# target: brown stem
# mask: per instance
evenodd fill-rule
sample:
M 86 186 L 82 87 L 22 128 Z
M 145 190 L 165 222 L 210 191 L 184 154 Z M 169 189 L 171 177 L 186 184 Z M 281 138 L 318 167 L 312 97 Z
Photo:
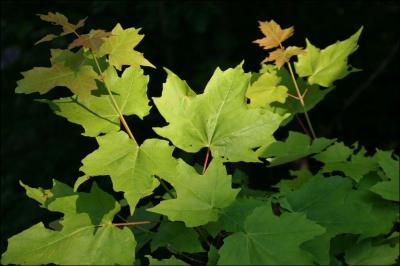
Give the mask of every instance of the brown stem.
M 298 123 L 306 135 L 310 136 L 310 135 L 307 129 L 304 125 L 302 121 L 298 116 L 296 113 L 295 117 Z
M 202 175 L 204 175 L 207 167 L 208 161 L 209 160 L 210 148 L 208 147 L 204 162 L 202 172 L 201 176 Z

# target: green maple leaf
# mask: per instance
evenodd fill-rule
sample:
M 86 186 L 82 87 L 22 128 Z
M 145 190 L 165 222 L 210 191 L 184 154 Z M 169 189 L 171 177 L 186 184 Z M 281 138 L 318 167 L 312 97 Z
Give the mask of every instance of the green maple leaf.
M 52 55 L 51 61 L 52 65 L 51 67 L 35 67 L 28 71 L 22 72 L 24 78 L 18 81 L 17 84 L 16 93 L 23 93 L 28 94 L 36 92 L 42 94 L 46 93 L 55 87 L 60 86 L 67 87 L 71 92 L 84 98 L 89 97 L 91 91 L 97 88 L 95 80 L 98 76 L 91 66 L 86 64 L 81 50 L 76 53 L 65 51 L 55 49 L 51 51 Z
M 104 95 L 98 96 L 90 95 L 89 97 L 82 99 L 76 96 L 62 98 L 50 101 L 46 101 L 56 114 L 65 118 L 74 123 L 81 125 L 86 130 L 82 135 L 95 137 L 101 133 L 106 133 L 120 130 L 119 117 L 112 103 L 109 95 Z M 104 73 L 105 79 L 105 84 L 115 95 L 113 96 L 123 115 L 136 115 L 141 118 L 149 114 L 150 106 L 148 105 L 149 101 L 146 94 L 149 77 L 143 74 L 142 68 L 130 67 L 124 70 L 120 78 L 113 67 L 109 67 Z
M 144 256 L 149 260 L 149 264 L 150 266 L 154 265 L 158 266 L 165 265 L 169 265 L 173 266 L 180 265 L 190 265 L 178 259 L 173 255 L 169 258 L 160 260 L 154 258 L 149 255 Z
M 111 32 L 111 36 L 104 38 L 104 43 L 99 47 L 98 55 L 101 57 L 108 54 L 109 63 L 116 67 L 119 71 L 123 65 L 138 66 L 147 66 L 154 67 L 148 60 L 144 58 L 143 54 L 133 49 L 143 38 L 145 36 L 139 33 L 140 29 L 131 28 L 123 29 L 121 25 L 118 23 Z
M 389 200 L 396 201 L 400 201 L 399 196 L 400 198 L 400 190 L 399 167 L 399 161 L 397 156 L 397 160 L 392 159 L 390 151 L 384 151 L 378 150 L 375 156 L 377 159 L 379 165 L 383 170 L 389 180 L 386 180 L 379 182 L 370 188 L 370 190 L 379 195 L 383 198 Z
M 177 195 L 177 199 L 164 200 L 154 207 L 147 210 L 168 216 L 169 220 L 174 221 L 183 221 L 187 227 L 193 227 L 205 224 L 211 221 L 216 221 L 218 218 L 219 210 L 228 206 L 233 202 L 240 189 L 231 189 L 231 176 L 227 175 L 226 170 L 222 162 L 214 158 L 208 167 L 204 175 L 199 175 L 196 170 L 181 160 L 178 161 L 177 172 L 177 177 L 171 183 L 175 188 Z
M 151 194 L 154 189 L 158 186 L 159 182 L 153 175 L 159 176 L 165 179 L 169 182 L 174 182 L 176 162 L 172 155 L 173 147 L 169 146 L 167 141 L 156 139 L 147 139 L 140 147 L 124 132 L 119 132 L 112 132 L 105 135 L 95 138 L 99 144 L 99 148 L 87 156 L 82 161 L 83 166 L 79 169 L 89 176 L 100 176 L 109 175 L 112 181 L 114 190 L 124 192 L 124 196 L 130 207 L 131 213 L 133 213 L 137 202 L 142 198 Z
M 169 249 L 174 253 L 179 252 L 196 253 L 205 251 L 201 244 L 198 238 L 197 234 L 193 229 L 185 227 L 184 223 L 175 222 L 173 223 L 169 222 L 167 223 L 162 223 L 158 229 L 157 234 L 155 234 L 151 242 L 151 251 L 154 252 L 157 248 L 161 247 L 165 247 Z
M 345 252 L 345 259 L 348 265 L 394 265 L 398 259 L 400 255 L 399 248 L 399 241 L 394 246 L 394 247 L 388 244 L 380 245 L 373 245 L 370 240 L 366 240 L 353 246 Z
M 222 158 L 226 161 L 237 161 L 258 162 L 257 154 L 252 150 L 274 140 L 272 135 L 284 118 L 267 110 L 259 108 L 248 108 L 244 98 L 250 79 L 250 74 L 243 71 L 241 65 L 235 68 L 221 71 L 218 67 L 207 85 L 203 94 L 197 95 L 181 80 L 171 72 L 167 70 L 168 76 L 167 80 L 164 84 L 163 92 L 161 97 L 153 99 L 159 111 L 169 124 L 162 128 L 154 128 L 156 133 L 172 141 L 174 145 L 188 152 L 196 152 L 205 147 L 211 148 L 212 156 Z
M 353 154 L 355 148 L 353 149 L 349 148 L 342 143 L 338 142 L 333 145 L 329 147 L 324 151 L 318 154 L 313 157 L 317 160 L 324 163 L 323 167 L 320 171 L 320 173 L 326 173 L 334 171 L 340 171 L 357 182 L 359 182 L 367 173 L 377 170 L 378 165 L 374 157 L 365 157 L 366 150 L 362 149 L 355 154 Z
M 335 142 L 335 139 L 332 140 L 324 138 L 318 138 L 312 141 L 312 144 L 310 137 L 301 133 L 290 131 L 288 138 L 284 142 L 280 141 L 275 142 L 265 147 L 260 148 L 258 151 L 261 157 L 266 158 L 271 163 L 267 166 L 274 166 L 279 165 L 300 159 L 309 155 L 320 152 L 328 146 Z
M 250 107 L 263 107 L 269 109 L 272 102 L 277 102 L 284 103 L 287 97 L 287 89 L 285 86 L 279 85 L 281 78 L 277 76 L 275 71 L 275 74 L 266 72 L 262 74 L 249 88 L 246 93 L 246 97 L 250 99 Z
M 49 197 L 43 205 L 51 211 L 63 212 L 64 216 L 61 222 L 62 229 L 58 231 L 47 229 L 43 223 L 39 223 L 20 233 L 10 238 L 7 250 L 2 256 L 1 264 L 23 264 L 36 265 L 53 263 L 63 265 L 98 264 L 132 264 L 134 260 L 134 250 L 136 243 L 133 234 L 128 228 L 120 229 L 111 224 L 115 214 L 119 212 L 120 206 L 112 196 L 102 191 L 94 184 L 90 193 L 74 193 L 70 187 L 55 180 Z M 27 190 L 28 195 L 36 189 L 25 186 Z M 42 203 L 41 199 L 35 199 Z
M 246 218 L 244 226 L 244 231 L 235 233 L 224 239 L 224 244 L 219 251 L 220 257 L 218 261 L 218 265 L 289 265 L 298 264 L 307 265 L 312 263 L 311 256 L 300 248 L 300 244 L 315 237 L 324 233 L 325 229 L 313 222 L 305 218 L 305 215 L 300 213 L 284 213 L 279 217 L 274 215 L 270 206 L 263 206 L 257 208 Z
M 335 80 L 342 79 L 350 73 L 358 70 L 350 67 L 347 63 L 349 55 L 356 51 L 358 47 L 357 42 L 362 31 L 363 27 L 361 27 L 358 31 L 349 38 L 343 41 L 338 41 L 322 50 L 312 45 L 310 41 L 306 39 L 307 46 L 305 50 L 306 54 L 298 56 L 298 60 L 295 64 L 296 73 L 301 77 L 308 77 L 309 84 L 318 84 L 325 87 L 330 87 Z

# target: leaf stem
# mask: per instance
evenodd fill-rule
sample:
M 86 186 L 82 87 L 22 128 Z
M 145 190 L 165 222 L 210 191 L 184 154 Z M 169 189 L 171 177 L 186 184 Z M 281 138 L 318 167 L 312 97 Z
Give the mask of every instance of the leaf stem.
M 97 67 L 103 82 L 107 90 L 114 108 L 118 115 L 121 122 L 130 138 L 134 141 L 136 145 L 138 145 L 124 117 L 115 99 L 113 96 L 111 91 L 105 83 L 103 79 L 104 79 L 103 72 L 101 69 L 97 59 L 95 55 L 92 50 L 90 50 Z
M 162 186 L 166 191 L 171 198 L 175 198 L 175 197 L 170 190 L 163 180 L 159 177 L 155 175 L 155 176 L 158 180 Z
M 128 222 L 118 223 L 114 223 L 111 225 L 118 226 L 122 226 L 137 225 L 141 225 L 145 224 L 156 223 L 152 221 L 138 221 L 136 222 Z
M 304 113 L 307 123 L 312 135 L 313 139 L 317 138 L 314 130 L 312 124 L 305 106 L 304 99 L 304 94 L 301 94 L 296 80 L 294 74 L 292 67 L 290 62 L 287 62 L 287 63 L 291 77 L 297 93 L 299 100 L 300 103 L 303 109 Z
M 201 175 L 204 175 L 206 170 L 209 158 L 210 150 L 209 146 L 207 149 L 207 151 L 204 162 L 202 171 Z

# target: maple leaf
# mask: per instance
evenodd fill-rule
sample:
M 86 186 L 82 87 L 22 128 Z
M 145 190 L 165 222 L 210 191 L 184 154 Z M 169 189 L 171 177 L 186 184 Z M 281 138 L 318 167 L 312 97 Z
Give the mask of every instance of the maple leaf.
M 138 65 L 154 67 L 148 60 L 144 58 L 143 54 L 139 52 L 134 50 L 134 47 L 143 39 L 144 35 L 138 33 L 140 29 L 131 28 L 123 29 L 119 22 L 114 28 L 111 33 L 112 35 L 105 39 L 103 44 L 100 48 L 98 54 L 100 56 L 108 55 L 109 62 L 113 65 L 119 70 L 121 70 L 122 65 L 125 65 L 140 66 Z
M 60 36 L 65 35 L 75 32 L 78 28 L 80 28 L 84 25 L 87 18 L 86 18 L 79 20 L 77 24 L 73 24 L 69 22 L 67 17 L 64 15 L 60 13 L 56 12 L 57 13 L 48 12 L 48 14 L 47 15 L 43 14 L 37 14 L 40 18 L 41 20 L 52 23 L 53 25 L 57 25 L 62 26 L 63 31 Z
M 99 29 L 95 30 L 91 30 L 88 34 L 82 34 L 71 43 L 69 44 L 68 49 L 73 49 L 71 48 L 82 46 L 90 49 L 94 52 L 96 53 L 104 42 L 104 38 L 109 37 L 112 33 Z
M 46 93 L 53 88 L 59 86 L 64 86 L 71 90 L 74 94 L 79 95 L 83 98 L 87 98 L 90 94 L 91 91 L 97 88 L 95 80 L 99 77 L 90 65 L 85 65 L 85 61 L 80 51 L 75 53 L 65 50 L 54 49 L 51 51 L 52 55 L 51 61 L 52 65 L 51 67 L 36 67 L 30 70 L 21 73 L 24 78 L 18 81 L 17 84 L 16 93 L 23 93 L 28 94 L 36 92 L 42 94 Z
M 273 20 L 269 21 L 264 21 L 266 22 L 259 21 L 259 27 L 262 32 L 265 36 L 264 38 L 253 41 L 253 42 L 258 44 L 265 49 L 269 49 L 281 46 L 281 43 L 293 35 L 294 31 L 294 27 L 293 26 L 285 29 L 282 29 L 279 24 L 278 24 Z
M 276 66 L 278 67 L 278 69 L 282 67 L 285 63 L 289 62 L 290 58 L 296 55 L 304 54 L 304 50 L 302 48 L 294 46 L 290 46 L 285 49 L 279 48 L 270 53 L 268 57 L 267 57 L 261 62 L 263 63 L 271 61 L 274 61 Z
M 203 94 L 196 95 L 185 82 L 179 79 L 176 75 L 169 71 L 166 83 L 164 85 L 162 96 L 158 98 L 153 98 L 156 106 L 169 125 L 161 128 L 154 128 L 156 133 L 171 140 L 176 146 L 188 152 L 196 152 L 205 147 L 209 147 L 213 156 L 221 158 L 226 161 L 236 161 L 259 162 L 258 158 L 253 149 L 266 144 L 274 140 L 273 133 L 285 117 L 277 115 L 270 111 L 259 108 L 248 108 L 245 99 L 245 93 L 249 86 L 250 74 L 243 71 L 242 66 L 238 66 L 224 71 L 217 68 L 207 85 Z

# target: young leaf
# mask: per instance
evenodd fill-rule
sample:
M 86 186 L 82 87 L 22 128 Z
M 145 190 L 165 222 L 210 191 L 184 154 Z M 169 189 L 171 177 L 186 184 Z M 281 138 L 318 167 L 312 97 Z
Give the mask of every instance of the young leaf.
M 67 17 L 64 15 L 60 13 L 56 12 L 57 13 L 48 12 L 47 16 L 43 14 L 38 14 L 41 20 L 52 23 L 53 25 L 57 25 L 62 27 L 63 31 L 61 35 L 64 35 L 69 34 L 74 32 L 79 28 L 83 27 L 85 23 L 86 19 L 86 18 L 79 20 L 77 24 L 73 24 L 69 22 Z
M 255 209 L 246 219 L 243 232 L 238 232 L 224 239 L 224 244 L 219 251 L 220 257 L 218 261 L 218 265 L 291 265 L 296 264 L 307 265 L 312 263 L 311 256 L 300 248 L 300 244 L 315 237 L 324 233 L 325 229 L 313 222 L 306 219 L 304 214 L 298 213 L 284 213 L 279 217 L 274 215 L 270 206 L 263 206 Z
M 362 31 L 363 27 L 361 27 L 356 33 L 349 38 L 343 41 L 339 41 L 321 50 L 311 44 L 311 42 L 306 39 L 307 46 L 305 50 L 306 54 L 298 56 L 298 60 L 295 64 L 296 73 L 301 77 L 308 77 L 309 84 L 317 84 L 321 86 L 328 87 L 335 81 L 343 78 L 352 72 L 357 71 L 357 69 L 350 67 L 347 63 L 349 55 L 356 51 L 358 47 L 357 42 Z
M 35 45 L 36 45 L 40 43 L 50 41 L 60 36 L 53 34 L 48 34 L 46 35 L 36 42 Z
M 288 90 L 286 86 L 280 85 L 281 78 L 276 75 L 276 72 L 266 72 L 261 75 L 255 82 L 251 84 L 246 93 L 246 97 L 250 99 L 249 107 L 264 107 L 264 108 L 272 111 L 270 104 L 273 102 L 277 102 L 284 103 L 287 97 L 287 90 Z
M 151 242 L 151 251 L 154 252 L 157 248 L 161 247 L 165 247 L 169 249 L 174 253 L 179 252 L 196 253 L 205 251 L 201 244 L 196 233 L 193 229 L 185 227 L 183 223 L 175 222 L 173 223 L 169 222 L 167 223 L 162 223 L 158 229 L 157 234 L 155 234 Z
M 345 259 L 348 265 L 391 265 L 395 264 L 400 255 L 398 241 L 393 247 L 388 244 L 375 246 L 372 244 L 370 240 L 367 240 L 352 246 L 349 250 L 346 250 L 345 255 Z
M 62 265 L 95 264 L 132 264 L 134 260 L 133 250 L 136 244 L 133 234 L 128 228 L 120 229 L 111 224 L 113 217 L 120 209 L 119 204 L 109 195 L 99 189 L 95 184 L 92 188 L 91 193 L 73 193 L 71 188 L 55 180 L 52 192 L 53 197 L 49 198 L 48 209 L 54 211 L 60 211 L 65 214 L 61 223 L 63 227 L 60 232 L 45 228 L 42 223 L 37 224 L 26 230 L 10 238 L 7 250 L 2 256 L 1 264 L 25 264 L 36 265 L 53 263 Z
M 261 31 L 265 36 L 264 38 L 253 41 L 253 42 L 258 44 L 265 49 L 269 49 L 277 47 L 281 45 L 281 43 L 293 35 L 294 31 L 294 27 L 293 26 L 285 29 L 281 29 L 280 25 L 278 24 L 273 20 L 269 21 L 264 21 L 266 22 L 259 21 L 259 28 Z
M 143 54 L 136 51 L 133 49 L 143 38 L 145 36 L 138 33 L 140 29 L 131 28 L 123 29 L 121 25 L 117 24 L 112 31 L 110 36 L 104 39 L 104 42 L 101 46 L 98 52 L 99 57 L 106 55 L 108 55 L 109 63 L 116 67 L 116 69 L 121 70 L 122 65 L 137 66 L 147 66 L 154 67 L 148 60 L 144 58 Z
M 214 157 L 219 157 L 226 161 L 236 162 L 237 161 L 258 162 L 257 154 L 252 149 L 273 141 L 273 133 L 284 118 L 269 111 L 256 108 L 248 108 L 245 101 L 245 94 L 249 84 L 250 74 L 244 73 L 240 65 L 235 68 L 222 71 L 217 67 L 203 94 L 193 96 L 192 92 L 184 81 L 176 81 L 180 79 L 168 70 L 168 77 L 163 90 L 162 96 L 154 99 L 157 108 L 169 124 L 162 128 L 154 128 L 156 133 L 171 140 L 176 146 L 188 152 L 196 152 L 205 147 L 209 147 Z
M 397 157 L 397 160 L 392 159 L 390 151 L 384 151 L 378 150 L 374 157 L 378 157 L 377 158 L 379 166 L 382 168 L 386 175 L 390 179 L 378 183 L 371 187 L 370 190 L 379 195 L 383 198 L 387 200 L 396 201 L 400 201 L 399 196 L 400 198 L 400 190 L 399 167 L 399 161 Z
M 73 48 L 82 46 L 86 48 L 90 49 L 95 53 L 97 53 L 104 42 L 105 38 L 110 36 L 112 34 L 110 33 L 100 29 L 96 29 L 98 30 L 92 30 L 87 34 L 82 34 L 71 43 L 69 44 L 68 49 L 73 49 Z
M 335 142 L 335 139 L 318 138 L 314 140 L 311 145 L 311 141 L 310 137 L 301 133 L 290 131 L 288 137 L 285 142 L 279 141 L 273 143 L 265 147 L 260 148 L 258 151 L 261 157 L 266 158 L 271 163 L 267 166 L 274 166 L 279 165 L 300 159 L 314 153 L 319 153 L 334 142 Z
M 342 143 L 338 142 L 328 148 L 324 151 L 314 156 L 315 159 L 325 164 L 319 173 L 326 173 L 334 171 L 340 171 L 357 182 L 359 182 L 363 177 L 365 175 L 372 171 L 376 170 L 378 166 L 374 157 L 365 157 L 365 150 L 361 149 L 357 154 L 353 154 L 353 150 L 347 147 Z
M 120 130 L 119 117 L 112 103 L 109 94 L 98 96 L 91 95 L 85 99 L 75 96 L 62 98 L 55 100 L 45 100 L 57 115 L 64 117 L 73 123 L 81 125 L 86 130 L 82 135 L 95 137 L 101 133 L 107 133 Z M 105 84 L 114 94 L 114 98 L 118 105 L 123 115 L 136 115 L 141 118 L 149 114 L 150 107 L 148 98 L 146 94 L 149 77 L 143 74 L 142 68 L 130 67 L 125 70 L 120 78 L 113 67 L 109 67 L 104 73 L 105 79 Z
M 291 58 L 292 57 L 296 55 L 304 54 L 304 50 L 302 48 L 294 46 L 290 46 L 285 49 L 279 48 L 270 53 L 268 57 L 267 57 L 261 62 L 263 63 L 273 61 L 279 70 L 285 63 L 289 62 Z
M 196 170 L 181 160 L 178 161 L 177 172 L 177 176 L 171 183 L 175 188 L 177 195 L 177 199 L 164 200 L 154 207 L 147 210 L 165 215 L 172 221 L 183 221 L 187 227 L 193 227 L 205 224 L 211 221 L 215 221 L 218 219 L 219 209 L 227 207 L 233 202 L 240 189 L 231 189 L 231 176 L 227 175 L 226 170 L 221 161 L 217 159 L 213 159 L 207 169 L 204 175 L 199 175 Z
M 16 93 L 23 93 L 28 94 L 36 92 L 42 94 L 46 93 L 53 88 L 59 86 L 64 86 L 71 90 L 71 92 L 84 98 L 89 97 L 91 91 L 97 88 L 95 81 L 98 77 L 98 76 L 91 66 L 83 64 L 85 63 L 81 50 L 76 53 L 69 52 L 65 52 L 61 50 L 52 50 L 51 67 L 35 67 L 28 71 L 22 72 L 24 78 L 18 81 L 17 84 Z
M 99 148 L 87 156 L 82 161 L 83 166 L 79 170 L 90 176 L 95 176 L 110 175 L 113 185 L 114 190 L 124 192 L 124 196 L 130 207 L 131 214 L 133 214 L 137 202 L 142 198 L 149 195 L 159 184 L 154 175 L 160 176 L 170 182 L 175 178 L 175 173 L 176 161 L 172 156 L 173 147 L 169 146 L 167 141 L 156 139 L 147 139 L 140 147 L 125 133 L 120 131 L 118 132 L 112 132 L 96 138 L 99 144 Z

